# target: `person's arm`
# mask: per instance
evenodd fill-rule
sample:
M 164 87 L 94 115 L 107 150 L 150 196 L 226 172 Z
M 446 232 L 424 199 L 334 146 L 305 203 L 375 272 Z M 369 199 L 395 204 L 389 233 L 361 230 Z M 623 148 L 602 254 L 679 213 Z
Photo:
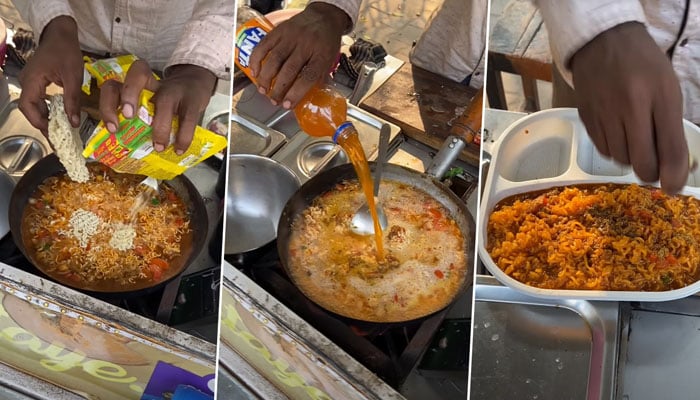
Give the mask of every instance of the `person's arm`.
M 191 143 L 195 129 L 214 92 L 218 78 L 231 80 L 231 70 L 235 5 L 235 0 L 198 0 L 194 7 L 191 18 L 185 25 L 179 41 L 163 72 L 164 76 L 161 81 L 155 81 L 148 63 L 144 59 L 133 64 L 127 75 L 123 84 L 113 81 L 105 82 L 101 89 L 100 110 L 102 118 L 110 131 L 115 132 L 118 125 L 117 110 L 121 107 L 122 114 L 128 119 L 134 116 L 139 95 L 144 88 L 155 92 L 152 101 L 155 107 L 155 113 L 152 123 L 152 137 L 155 151 L 162 151 L 169 145 L 172 117 L 178 116 L 179 126 L 174 145 L 176 153 L 181 154 L 186 151 Z
M 259 92 L 268 96 L 274 104 L 280 104 L 287 109 L 293 108 L 314 85 L 325 77 L 337 58 L 339 52 L 342 35 L 351 31 L 356 20 L 361 0 L 312 0 L 302 12 L 283 22 L 263 38 L 253 51 L 250 61 L 250 68 L 258 86 Z
M 659 180 L 665 192 L 674 193 L 680 190 L 687 181 L 689 165 L 688 150 L 682 123 L 683 107 L 681 89 L 670 60 L 657 44 L 644 26 L 646 20 L 642 6 L 637 0 L 596 0 L 580 1 L 536 0 L 547 28 L 555 63 L 573 86 L 579 114 L 593 142 L 600 153 L 624 164 L 631 164 L 638 177 L 647 183 Z
M 47 0 L 42 2 L 34 1 L 23 2 L 18 10 L 30 25 L 39 41 L 37 49 L 22 71 L 19 78 L 22 91 L 19 101 L 19 108 L 32 125 L 46 135 L 48 127 L 48 110 L 45 102 L 47 85 L 54 83 L 64 88 L 65 111 L 74 127 L 78 127 L 80 108 L 79 99 L 83 65 L 78 36 L 78 30 L 73 11 L 66 0 Z
M 75 15 L 70 5 L 67 0 L 43 0 L 41 1 L 25 1 L 15 2 L 15 6 L 20 14 L 27 22 L 31 27 L 37 38 L 39 38 L 48 24 L 54 19 L 60 16 L 69 16 L 75 20 Z
M 546 25 L 551 46 L 553 59 L 556 64 L 565 74 L 570 73 L 570 62 L 573 55 L 586 44 L 603 32 L 625 22 L 635 22 L 646 23 L 646 18 L 639 0 L 588 0 L 584 1 L 568 0 L 532 0 L 538 8 Z

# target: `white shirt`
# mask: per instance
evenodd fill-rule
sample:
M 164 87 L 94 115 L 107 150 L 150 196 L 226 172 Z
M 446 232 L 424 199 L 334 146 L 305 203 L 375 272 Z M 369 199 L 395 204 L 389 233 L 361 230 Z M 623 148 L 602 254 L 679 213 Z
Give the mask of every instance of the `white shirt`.
M 113 56 L 124 54 L 133 54 L 149 62 L 152 68 L 166 72 L 169 66 L 180 64 L 194 64 L 208 69 L 221 79 L 230 80 L 231 72 L 235 0 L 159 0 L 103 0 L 99 1 L 61 0 L 29 0 L 18 10 L 31 26 L 37 39 L 49 21 L 59 16 L 70 16 L 76 20 L 81 48 L 86 51 L 98 54 L 109 54 Z
M 696 123 L 700 123 L 700 2 L 680 0 L 533 0 L 539 8 L 546 25 L 552 50 L 553 61 L 569 84 L 573 87 L 569 62 L 572 56 L 582 47 L 599 34 L 621 23 L 633 21 L 643 23 L 662 51 L 666 53 L 673 47 L 671 61 L 680 83 L 684 101 L 684 117 Z M 689 6 L 686 26 L 681 30 L 683 17 L 686 10 L 686 2 Z
M 487 11 L 487 0 L 475 0 L 471 1 L 457 0 L 444 0 L 440 7 L 433 13 L 423 33 L 417 41 L 416 45 L 410 52 L 409 57 L 412 64 L 460 83 L 471 74 L 470 87 L 479 88 L 483 85 L 484 72 Z M 322 2 L 334 5 L 347 13 L 354 26 L 358 16 L 361 0 L 312 0 L 310 2 Z

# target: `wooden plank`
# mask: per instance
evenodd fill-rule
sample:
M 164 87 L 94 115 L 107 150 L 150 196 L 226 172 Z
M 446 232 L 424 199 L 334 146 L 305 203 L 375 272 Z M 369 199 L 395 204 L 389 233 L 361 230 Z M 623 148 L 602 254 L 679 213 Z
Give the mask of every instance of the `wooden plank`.
M 440 148 L 442 144 L 449 135 L 451 125 L 463 112 L 470 100 L 474 97 L 476 90 L 409 64 L 406 64 L 371 95 L 360 104 L 360 108 L 399 126 L 405 135 L 433 148 Z M 475 166 L 479 166 L 480 147 L 476 144 L 470 143 L 460 156 L 463 161 Z

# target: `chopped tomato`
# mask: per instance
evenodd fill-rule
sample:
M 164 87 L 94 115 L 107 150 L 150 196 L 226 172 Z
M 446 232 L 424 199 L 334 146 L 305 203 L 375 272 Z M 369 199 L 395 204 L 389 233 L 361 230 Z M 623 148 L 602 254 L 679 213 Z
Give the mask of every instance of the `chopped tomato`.
M 134 247 L 134 251 L 137 255 L 142 256 L 146 253 L 146 249 L 142 246 L 140 245 L 138 245 Z
M 430 208 L 428 211 L 434 219 L 438 219 L 442 217 L 442 213 L 438 210 L 433 208 Z
M 671 264 L 677 264 L 678 261 L 677 261 L 676 257 L 670 254 L 665 258 L 666 263 Z
M 655 189 L 651 191 L 651 196 L 653 200 L 658 200 L 662 198 L 663 198 L 663 194 L 661 190 L 659 189 Z
M 149 267 L 150 270 L 154 281 L 159 281 L 162 277 L 162 273 L 163 271 L 159 266 L 152 264 Z
M 184 219 L 182 218 L 177 218 L 175 221 L 176 226 L 180 227 L 181 226 L 184 224 Z
M 656 263 L 658 260 L 658 256 L 655 254 L 651 254 L 649 255 L 649 259 L 652 263 Z
M 545 195 L 542 200 L 542 204 L 546 206 L 547 204 L 548 206 L 548 199 Z
M 444 273 L 440 270 L 435 270 L 434 272 L 435 276 L 439 279 L 443 279 L 444 277 Z
M 40 209 L 45 207 L 43 206 L 45 205 L 43 201 L 41 200 L 37 200 L 35 203 L 36 208 Z
M 398 294 L 394 294 L 393 299 L 395 303 L 398 303 L 399 301 Z
M 177 195 L 172 191 L 168 191 L 167 194 L 167 199 L 171 202 L 176 202 L 177 200 Z
M 169 267 L 169 266 L 168 262 L 160 258 L 153 258 L 150 263 L 150 264 L 155 266 L 163 270 L 167 270 Z

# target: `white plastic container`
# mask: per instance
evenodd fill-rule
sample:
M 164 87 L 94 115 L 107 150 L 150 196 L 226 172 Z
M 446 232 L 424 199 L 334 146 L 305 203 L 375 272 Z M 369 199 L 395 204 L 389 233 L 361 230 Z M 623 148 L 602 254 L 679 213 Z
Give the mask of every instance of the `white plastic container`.
M 680 289 L 657 292 L 622 291 L 566 290 L 543 289 L 524 284 L 505 274 L 495 263 L 486 250 L 488 219 L 496 204 L 505 198 L 518 194 L 542 190 L 554 187 L 578 184 L 611 183 L 635 183 L 655 186 L 659 185 L 640 182 L 630 166 L 622 166 L 602 156 L 595 148 L 578 116 L 577 109 L 560 108 L 542 111 L 531 114 L 511 124 L 494 144 L 492 157 L 479 212 L 478 249 L 481 260 L 489 271 L 503 284 L 528 295 L 546 298 L 562 298 L 615 301 L 666 301 L 685 297 L 700 292 L 700 281 Z M 689 149 L 700 149 L 700 128 L 685 120 L 684 127 Z M 687 184 L 680 194 L 692 196 L 700 198 L 700 169 L 696 169 L 689 177 Z

